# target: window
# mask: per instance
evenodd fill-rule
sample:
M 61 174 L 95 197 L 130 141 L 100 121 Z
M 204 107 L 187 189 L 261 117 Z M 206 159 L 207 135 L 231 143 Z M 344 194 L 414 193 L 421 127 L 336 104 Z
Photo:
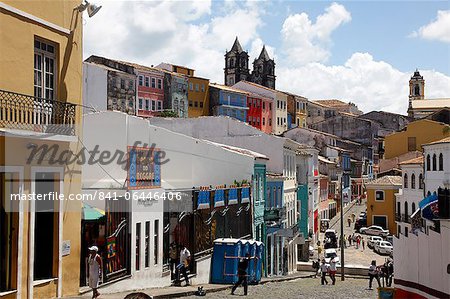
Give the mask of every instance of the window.
M 262 121 L 262 125 L 265 126 L 265 118 L 263 116 Z
M 199 89 L 199 84 L 197 84 L 199 83 L 195 84 L 195 91 L 197 91 L 198 93 Z
M 272 120 L 273 119 L 269 118 L 269 126 L 272 126 Z
M 399 202 L 397 202 L 397 212 L 396 210 L 397 214 L 396 212 L 397 215 L 401 215 L 401 203 Z
M 408 137 L 408 151 L 415 151 L 416 149 L 416 137 Z
M 405 172 L 404 177 L 404 188 L 408 188 L 408 176 Z
M 437 159 L 436 154 L 433 154 L 432 163 L 432 170 L 435 171 L 437 170 Z
M 281 101 L 277 100 L 277 109 L 281 108 L 280 107 L 280 102 Z
M 265 102 L 263 100 L 262 105 L 262 109 L 265 110 Z
M 426 170 L 429 171 L 431 170 L 431 161 L 430 156 L 428 153 L 426 160 Z
M 189 107 L 193 107 L 193 101 L 189 101 Z
M 146 105 L 145 103 L 145 110 L 150 110 L 150 106 L 149 101 L 147 98 L 145 101 Z
M 415 174 L 412 174 L 411 177 L 411 189 L 415 189 L 416 185 Z
M 189 83 L 189 90 L 193 91 L 193 83 Z
M 379 201 L 383 201 L 384 199 L 384 191 L 377 190 L 375 193 L 375 200 Z
M 159 250 L 158 231 L 159 233 L 159 221 L 158 219 L 154 221 L 154 263 L 155 265 L 158 264 Z
M 158 85 L 158 89 L 162 89 L 162 79 L 158 79 L 157 81 Z
M 142 75 L 140 75 L 139 78 L 139 86 L 143 86 L 143 80 L 144 80 Z
M 134 82 L 135 81 L 131 80 L 129 82 L 129 87 L 130 89 L 134 89 Z
M 201 84 L 201 91 L 204 92 L 205 92 L 205 85 L 203 84 Z
M 194 101 L 194 107 L 198 107 L 198 102 L 196 101 Z
M 277 118 L 277 124 L 279 127 L 280 124 L 280 120 L 278 116 Z
M 143 105 L 143 99 L 141 98 L 139 98 L 139 109 L 141 109 L 142 111 Z
M 416 207 L 414 201 L 412 204 L 412 212 L 413 214 L 416 210 Z
M 140 261 L 141 257 L 140 252 L 140 243 L 141 227 L 141 223 L 136 223 L 136 246 L 135 244 L 136 250 L 136 271 L 140 270 Z
M 272 108 L 272 103 L 269 103 L 269 109 L 271 112 Z
M 158 111 L 162 111 L 162 101 L 158 101 L 157 103 L 158 107 Z
M 441 152 L 439 155 L 439 171 L 443 171 L 443 155 Z
M 124 79 L 120 79 L 120 87 L 121 89 L 125 89 L 125 80 Z
M 405 218 L 407 218 L 409 214 L 408 211 L 408 202 L 405 201 L 404 206 L 404 212 Z
M 145 86 L 148 87 L 150 86 L 149 83 L 150 78 L 146 76 L 145 79 Z
M 419 189 L 423 189 L 424 185 L 423 187 L 423 176 L 421 173 L 419 176 Z
M 156 78 L 153 78 L 152 76 L 151 81 L 151 86 L 152 88 L 156 88 Z
M 404 236 L 407 237 L 408 237 L 408 228 L 409 227 L 405 226 L 404 231 Z
M 203 108 L 203 102 L 199 102 L 199 107 L 202 108 Z
M 146 221 L 145 226 L 145 267 L 149 267 L 150 259 L 150 251 L 149 253 L 150 247 L 150 221 Z
M 34 55 L 34 96 L 37 97 L 49 99 L 54 99 L 56 95 L 56 71 L 55 46 L 50 44 L 35 40 Z
M 154 100 L 152 100 L 152 109 L 150 110 L 155 111 L 156 111 L 156 101 Z

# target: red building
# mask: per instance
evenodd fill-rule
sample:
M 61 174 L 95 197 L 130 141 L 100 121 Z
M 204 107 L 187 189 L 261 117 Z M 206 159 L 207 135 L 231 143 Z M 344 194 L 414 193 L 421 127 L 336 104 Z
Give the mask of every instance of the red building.
M 135 65 L 138 72 L 137 89 L 138 94 L 137 111 L 137 116 L 145 117 L 149 117 L 157 114 L 163 110 L 164 92 L 164 73 L 158 69 Z
M 270 134 L 272 131 L 272 100 L 268 99 L 255 94 L 250 94 L 247 98 L 247 107 L 249 108 L 247 112 L 247 122 L 254 127 L 266 133 Z

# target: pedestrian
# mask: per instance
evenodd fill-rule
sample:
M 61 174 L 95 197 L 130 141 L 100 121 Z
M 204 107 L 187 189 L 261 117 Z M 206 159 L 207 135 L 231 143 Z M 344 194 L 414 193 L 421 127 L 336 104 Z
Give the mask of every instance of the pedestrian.
M 189 266 L 191 258 L 191 254 L 189 250 L 183 245 L 181 245 L 180 248 L 181 248 L 180 255 L 180 262 L 178 266 L 177 265 L 178 271 L 179 271 L 177 276 L 178 280 L 180 279 L 179 274 L 180 271 L 183 275 L 187 286 L 189 285 L 189 281 L 187 273 L 187 270 Z
M 347 248 L 347 238 L 344 234 L 343 240 L 344 244 L 344 248 Z
M 322 252 L 322 246 L 319 246 L 318 249 L 318 257 L 319 259 Z
M 349 245 L 350 247 L 352 245 L 352 241 L 351 243 L 352 239 L 350 234 L 348 237 Z
M 248 289 L 247 274 L 247 270 L 249 263 L 250 259 L 250 255 L 248 252 L 245 257 L 240 259 L 238 266 L 238 280 L 234 285 L 232 289 L 231 294 L 234 295 L 234 293 L 237 287 L 242 284 L 244 288 L 244 295 L 247 296 Z
M 317 278 L 318 273 L 319 275 L 320 263 L 320 258 L 318 258 L 317 261 L 313 261 L 312 264 L 312 266 L 315 272 L 314 277 L 315 278 Z
M 325 259 L 322 259 L 322 263 L 320 268 L 321 272 L 321 283 L 323 286 L 325 282 L 328 286 L 328 281 L 326 279 L 326 275 L 328 272 L 329 266 L 325 263 Z
M 373 260 L 369 268 L 369 289 L 372 290 L 372 282 L 374 278 L 375 278 L 378 284 L 378 287 L 381 287 L 380 283 L 379 274 L 379 270 L 377 266 L 376 267 L 376 262 L 377 261 Z
M 351 221 L 352 223 L 350 216 L 348 219 L 347 217 L 348 227 L 352 226 L 351 225 Z
M 356 238 L 356 249 L 359 249 L 361 240 L 361 238 L 362 237 L 358 236 Z
M 99 254 L 98 253 L 98 247 L 96 246 L 92 246 L 88 248 L 89 252 L 90 252 L 88 257 L 89 273 L 89 287 L 92 288 L 93 292 L 92 298 L 96 298 L 101 295 L 100 294 L 97 289 L 99 283 L 99 279 L 102 273 L 102 260 Z
M 171 243 L 169 250 L 170 265 L 171 277 L 172 281 L 174 279 L 175 275 L 176 266 L 178 261 L 178 250 L 176 242 L 175 241 Z
M 365 240 L 363 237 L 361 241 L 362 247 L 363 252 L 365 249 Z
M 335 285 L 336 280 L 335 277 L 337 271 L 335 258 L 334 255 L 330 261 L 329 272 L 330 277 L 332 281 L 332 285 Z

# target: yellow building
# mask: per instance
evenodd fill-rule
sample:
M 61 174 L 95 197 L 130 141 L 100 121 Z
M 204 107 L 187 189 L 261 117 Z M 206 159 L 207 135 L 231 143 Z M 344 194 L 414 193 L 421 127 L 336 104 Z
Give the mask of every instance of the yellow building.
M 401 131 L 390 134 L 385 137 L 384 143 L 385 149 L 384 158 L 389 159 L 397 157 L 411 151 L 422 151 L 422 144 L 429 143 L 450 136 L 450 126 L 447 124 L 426 119 L 422 119 L 410 123 Z
M 72 152 L 79 152 L 78 135 L 80 131 L 82 92 L 82 12 L 76 9 L 82 1 L 61 0 L 43 1 L 14 1 L 4 0 L 0 5 L 0 164 L 1 194 L 0 241 L 0 298 L 51 298 L 78 294 L 79 288 L 81 205 L 80 201 L 60 201 L 51 199 L 67 197 L 71 194 L 79 194 L 81 190 L 81 167 L 75 163 L 68 163 Z M 41 146 L 47 146 L 51 149 L 45 153 L 32 154 Z M 86 7 L 92 15 L 94 6 Z
M 367 197 L 367 226 L 377 225 L 389 230 L 391 235 L 396 233 L 395 212 L 395 201 L 396 199 L 395 194 L 398 192 L 402 185 L 402 178 L 399 176 L 385 176 L 366 183 Z
M 205 116 L 209 115 L 209 80 L 207 79 L 196 77 L 189 77 L 188 82 L 189 80 L 188 97 L 189 104 L 188 113 L 188 117 L 194 117 Z

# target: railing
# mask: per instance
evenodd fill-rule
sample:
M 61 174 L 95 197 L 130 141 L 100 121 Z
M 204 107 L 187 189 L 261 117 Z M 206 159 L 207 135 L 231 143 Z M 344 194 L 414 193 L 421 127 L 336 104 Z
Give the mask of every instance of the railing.
M 59 101 L 40 98 L 2 90 L 0 90 L 0 127 L 13 129 L 28 130 L 36 132 L 69 135 L 75 135 L 76 105 Z
M 410 216 L 406 214 L 402 214 L 402 222 L 406 223 L 410 223 L 410 218 L 409 220 Z
M 401 219 L 401 215 L 399 214 L 395 214 L 395 221 L 397 221 L 401 222 L 402 220 Z

